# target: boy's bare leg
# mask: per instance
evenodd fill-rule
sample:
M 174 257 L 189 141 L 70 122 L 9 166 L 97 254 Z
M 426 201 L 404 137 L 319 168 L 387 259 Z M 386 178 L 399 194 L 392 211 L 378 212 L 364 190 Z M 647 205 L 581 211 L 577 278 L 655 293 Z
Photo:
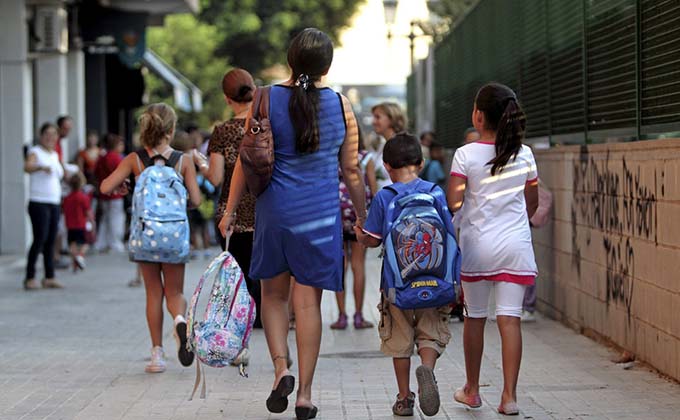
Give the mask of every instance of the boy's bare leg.
M 410 357 L 408 358 L 393 358 L 393 364 L 397 381 L 399 392 L 398 398 L 401 399 L 407 398 L 411 393 L 409 384 L 410 382 Z
M 419 353 L 421 360 L 421 364 L 430 368 L 434 370 L 437 359 L 439 355 L 437 351 L 431 348 L 427 347 L 422 347 L 424 348 L 419 349 Z

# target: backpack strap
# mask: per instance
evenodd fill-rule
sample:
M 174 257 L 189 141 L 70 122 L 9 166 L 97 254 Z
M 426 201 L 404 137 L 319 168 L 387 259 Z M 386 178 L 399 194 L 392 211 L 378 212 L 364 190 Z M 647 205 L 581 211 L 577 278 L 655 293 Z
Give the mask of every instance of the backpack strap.
M 271 86 L 265 86 L 257 89 L 253 103 L 253 111 L 252 118 L 258 120 L 266 118 L 269 118 L 269 98 Z
M 137 155 L 144 167 L 145 168 L 146 168 L 153 165 L 154 163 L 150 156 L 145 148 L 141 148 L 136 151 Z
M 166 161 L 166 166 L 168 166 L 174 168 L 177 164 L 181 160 L 184 155 L 185 154 L 181 152 L 176 150 L 173 150 L 170 156 Z M 178 172 L 181 172 L 181 168 L 180 166 L 180 171 Z

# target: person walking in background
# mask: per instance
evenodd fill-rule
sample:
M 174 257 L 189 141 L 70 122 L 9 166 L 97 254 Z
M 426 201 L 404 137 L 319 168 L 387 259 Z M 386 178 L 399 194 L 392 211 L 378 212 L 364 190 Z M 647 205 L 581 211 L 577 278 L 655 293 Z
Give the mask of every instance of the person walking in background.
M 64 199 L 62 204 L 67 232 L 67 238 L 72 259 L 73 271 L 84 270 L 86 265 L 85 260 L 85 255 L 89 247 L 86 240 L 86 226 L 88 222 L 92 223 L 94 218 L 91 208 L 91 198 L 82 190 L 85 183 L 85 178 L 83 174 L 79 172 L 71 176 L 68 181 L 71 191 Z
M 464 348 L 467 383 L 454 393 L 455 400 L 474 409 L 482 404 L 479 392 L 479 378 L 483 351 L 485 322 L 487 317 L 489 296 L 492 288 L 495 292 L 497 321 L 502 343 L 502 358 L 504 385 L 498 410 L 500 414 L 515 415 L 519 413 L 516 391 L 522 352 L 521 324 L 522 306 L 526 287 L 533 284 L 537 275 L 529 221 L 538 207 L 538 193 L 536 164 L 530 148 L 522 144 L 526 123 L 525 115 L 514 92 L 504 85 L 491 83 L 482 87 L 476 95 L 472 117 L 473 124 L 480 134 L 480 140 L 457 149 L 453 160 L 447 196 L 449 208 L 457 212 L 464 202 L 464 214 L 460 214 L 460 244 L 462 255 L 461 277 L 467 314 L 464 323 Z
M 123 243 L 125 231 L 125 222 L 126 218 L 123 195 L 116 193 L 109 194 L 101 192 L 99 196 L 98 203 L 101 207 L 101 215 L 95 247 L 97 251 L 104 252 L 111 250 L 118 252 L 125 252 L 125 247 Z M 97 179 L 101 181 L 109 177 L 123 160 L 124 143 L 123 138 L 117 135 L 109 133 L 105 137 L 106 154 L 98 160 L 95 171 Z
M 366 247 L 358 241 L 353 228 L 356 223 L 357 218 L 349 190 L 344 182 L 341 171 L 339 168 L 340 186 L 340 203 L 343 232 L 344 251 L 345 255 L 344 261 L 343 280 L 346 276 L 348 265 L 352 267 L 353 281 L 353 291 L 355 306 L 355 312 L 353 318 L 354 329 L 372 328 L 373 324 L 365 320 L 363 316 L 363 306 L 365 290 L 365 271 Z M 374 161 L 364 146 L 361 131 L 359 131 L 359 147 L 358 158 L 363 177 L 366 194 L 366 206 L 369 207 L 371 199 L 377 192 L 377 183 L 375 177 Z M 339 313 L 338 320 L 332 324 L 330 328 L 343 330 L 347 327 L 348 321 L 345 304 L 346 290 L 335 292 Z
M 178 251 L 186 244 L 186 258 L 178 258 L 174 252 L 162 252 L 149 259 L 135 259 L 141 270 L 146 291 L 146 314 L 152 345 L 151 360 L 144 370 L 149 373 L 159 373 L 166 370 L 165 354 L 162 345 L 163 313 L 163 301 L 165 297 L 168 310 L 174 319 L 174 336 L 177 342 L 178 359 L 183 366 L 190 366 L 195 355 L 186 348 L 186 322 L 185 318 L 187 303 L 183 293 L 185 266 L 188 259 L 188 237 L 187 243 L 176 243 Z M 201 198 L 197 183 L 193 160 L 190 155 L 185 155 L 174 150 L 169 144 L 174 135 L 176 120 L 176 114 L 171 107 L 163 103 L 151 104 L 140 118 L 140 139 L 144 148 L 125 157 L 109 177 L 103 180 L 100 187 L 102 194 L 124 194 L 128 192 L 124 183 L 132 173 L 136 178 L 158 160 L 162 160 L 173 169 L 186 187 L 190 204 L 195 207 L 199 205 Z M 141 255 L 153 255 L 154 249 L 143 249 Z M 154 235 L 154 230 L 144 230 L 145 235 Z M 177 231 L 175 237 L 182 242 L 181 235 Z M 163 211 L 162 207 L 156 210 L 160 215 Z M 150 247 L 154 247 L 155 242 L 151 241 Z M 160 203 L 165 204 L 168 208 L 170 203 Z
M 443 189 L 446 187 L 446 174 L 443 169 L 444 159 L 444 147 L 440 144 L 436 142 L 430 143 L 430 152 L 431 158 L 425 165 L 422 171 L 422 178 L 425 180 L 436 184 Z
M 64 163 L 63 149 L 64 145 L 64 141 L 68 142 L 68 137 L 72 129 L 73 125 L 73 121 L 71 117 L 67 115 L 63 115 L 58 117 L 56 122 L 58 131 L 58 140 L 55 146 L 55 151 L 57 152 L 60 162 Z
M 530 225 L 532 228 L 539 229 L 545 226 L 550 220 L 553 199 L 552 194 L 545 184 L 538 178 L 538 206 L 536 211 L 530 219 Z M 536 319 L 534 314 L 535 310 L 537 296 L 536 291 L 536 284 L 527 286 L 523 302 L 523 307 L 522 322 L 535 322 Z
M 30 291 L 41 287 L 35 279 L 36 272 L 35 267 L 39 254 L 43 253 L 45 277 L 41 285 L 46 288 L 63 288 L 62 284 L 55 279 L 54 254 L 54 248 L 60 216 L 61 192 L 61 180 L 64 174 L 63 168 L 55 148 L 59 138 L 57 127 L 50 123 L 46 123 L 41 126 L 38 145 L 30 148 L 24 165 L 24 171 L 30 175 L 29 199 L 28 210 L 31 221 L 33 236 L 33 241 L 28 253 L 24 288 Z
M 377 183 L 379 190 L 392 183 L 386 170 L 383 165 L 382 152 L 386 141 L 388 141 L 396 134 L 405 130 L 407 125 L 407 119 L 402 109 L 398 104 L 391 102 L 384 102 L 376 105 L 372 109 L 373 120 L 372 124 L 375 132 L 384 139 L 378 147 L 374 156 Z
M 215 224 L 218 226 L 224 215 L 234 170 L 239 154 L 239 150 L 245 131 L 246 117 L 250 109 L 256 88 L 252 76 L 245 70 L 236 68 L 223 75 L 222 87 L 226 102 L 233 114 L 232 118 L 215 127 L 211 137 L 208 149 L 209 155 L 209 163 L 202 153 L 194 153 L 194 158 L 201 175 L 205 176 L 212 185 L 222 185 L 221 192 L 215 214 Z M 241 199 L 233 225 L 234 230 L 229 241 L 229 251 L 234 257 L 245 275 L 247 287 L 256 304 L 256 312 L 255 328 L 262 328 L 261 307 L 261 291 L 259 279 L 249 276 L 252 256 L 254 231 L 255 227 L 255 197 L 249 193 L 245 193 Z M 223 235 L 219 241 L 221 248 L 225 250 L 225 238 Z
M 97 132 L 93 130 L 87 132 L 86 147 L 78 152 L 76 159 L 76 162 L 81 172 L 84 174 L 87 184 L 96 186 L 98 183 L 95 173 L 97 162 L 101 156 L 101 150 L 99 146 L 99 136 Z
M 281 85 L 272 86 L 269 95 L 269 113 L 274 144 L 275 160 L 271 182 L 257 198 L 253 250 L 250 277 L 261 279 L 264 332 L 275 369 L 274 385 L 266 404 L 270 412 L 281 413 L 288 407 L 288 395 L 294 390 L 295 380 L 288 368 L 287 336 L 289 331 L 288 300 L 292 298 L 295 312 L 299 375 L 300 382 L 294 410 L 298 419 L 316 418 L 317 410 L 312 401 L 312 384 L 320 347 L 322 324 L 320 307 L 322 290 L 342 291 L 342 268 L 343 264 L 338 173 L 338 156 L 343 172 L 343 176 L 356 210 L 358 226 L 363 225 L 366 215 L 364 186 L 358 160 L 358 127 L 349 101 L 329 88 L 321 86 L 320 80 L 329 70 L 333 55 L 333 46 L 329 36 L 317 29 L 309 28 L 300 32 L 292 41 L 288 50 L 288 63 L 292 71 L 290 79 Z M 244 172 L 239 158 L 235 166 L 225 213 L 220 224 L 221 233 L 226 234 L 236 220 L 237 210 L 246 185 Z M 294 286 L 290 294 L 291 274 L 295 275 Z
M 464 144 L 469 144 L 480 140 L 480 134 L 476 128 L 475 127 L 471 127 L 467 129 L 466 129 L 463 136 L 464 140 Z
M 420 136 L 421 150 L 423 154 L 423 159 L 426 164 L 431 158 L 430 154 L 431 152 L 431 147 L 434 142 L 435 144 L 436 136 L 433 131 L 424 131 Z

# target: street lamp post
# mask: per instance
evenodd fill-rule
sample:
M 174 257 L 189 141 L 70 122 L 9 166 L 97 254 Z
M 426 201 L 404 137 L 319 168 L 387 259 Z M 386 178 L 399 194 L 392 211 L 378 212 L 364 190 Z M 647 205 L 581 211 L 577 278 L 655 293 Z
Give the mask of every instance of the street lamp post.
M 391 30 L 396 18 L 396 11 L 398 0 L 383 0 L 385 19 L 388 28 L 387 37 L 390 41 L 394 35 Z M 415 32 L 416 25 L 421 26 L 417 20 L 410 20 L 410 29 L 409 34 L 405 37 L 409 39 L 410 56 L 411 72 L 413 72 L 415 65 L 415 40 L 420 36 L 430 36 L 426 34 L 422 35 L 417 35 Z

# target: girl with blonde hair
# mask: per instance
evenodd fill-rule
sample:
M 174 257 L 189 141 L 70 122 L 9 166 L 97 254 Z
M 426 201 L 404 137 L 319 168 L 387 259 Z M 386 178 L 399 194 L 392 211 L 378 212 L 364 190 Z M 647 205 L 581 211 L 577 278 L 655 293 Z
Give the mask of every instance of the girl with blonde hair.
M 143 161 L 155 162 L 161 159 L 169 164 L 176 163 L 173 167 L 186 186 L 190 205 L 198 206 L 202 198 L 196 180 L 195 168 L 191 156 L 175 151 L 169 144 L 174 137 L 176 121 L 176 114 L 171 107 L 163 103 L 151 104 L 140 118 L 140 138 L 143 148 L 134 153 L 130 153 L 118 166 L 114 172 L 102 182 L 100 188 L 102 193 L 109 194 L 116 192 L 127 195 L 128 188 L 125 182 L 131 173 L 137 178 L 143 172 L 146 166 Z M 184 273 L 186 261 L 178 262 L 162 262 L 136 261 L 140 267 L 146 291 L 146 315 L 152 343 L 151 360 L 144 370 L 149 373 L 159 373 L 165 371 L 166 363 L 162 343 L 163 309 L 163 299 L 167 299 L 167 307 L 174 319 L 175 328 L 174 335 L 178 345 L 178 358 L 183 366 L 190 366 L 195 355 L 186 349 L 186 321 L 184 317 L 187 307 L 187 302 L 183 294 Z

